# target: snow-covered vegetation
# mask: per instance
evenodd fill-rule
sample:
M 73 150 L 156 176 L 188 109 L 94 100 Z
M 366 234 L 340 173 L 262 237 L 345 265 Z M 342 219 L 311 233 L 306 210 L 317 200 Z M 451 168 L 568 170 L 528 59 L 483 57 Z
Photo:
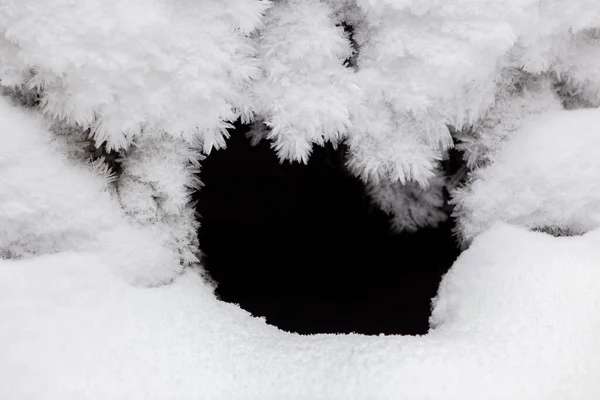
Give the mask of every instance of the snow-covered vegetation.
M 600 395 L 599 291 L 600 165 L 600 3 L 596 0 L 289 0 L 271 1 L 249 0 L 0 0 L 0 291 L 0 374 L 8 384 L 0 385 L 1 399 L 95 399 L 275 398 L 594 399 Z M 201 186 L 196 174 L 206 153 L 226 146 L 229 129 L 236 120 L 257 125 L 252 140 L 269 140 L 281 160 L 306 162 L 314 145 L 345 142 L 349 149 L 345 166 L 367 183 L 373 201 L 391 215 L 395 230 L 414 230 L 449 218 L 444 198 L 450 195 L 461 243 L 469 248 L 446 276 L 434 304 L 431 333 L 422 337 L 299 336 L 283 333 L 214 298 L 211 286 L 200 277 L 198 223 L 189 196 Z M 451 147 L 463 153 L 463 169 L 452 175 L 443 168 Z M 570 236 L 559 238 L 525 229 Z
M 533 115 L 564 109 L 596 107 L 600 102 L 600 74 L 596 65 L 600 49 L 598 2 L 581 0 L 565 3 L 557 0 L 501 1 L 345 1 L 293 0 L 277 1 L 241 0 L 184 2 L 94 0 L 4 1 L 0 21 L 0 77 L 2 85 L 37 95 L 40 109 L 46 116 L 83 130 L 108 149 L 126 150 L 138 145 L 136 137 L 181 138 L 179 154 L 185 154 L 190 146 L 205 151 L 226 146 L 227 128 L 235 119 L 263 121 L 269 129 L 263 133 L 283 160 L 307 161 L 313 145 L 344 140 L 349 144 L 347 167 L 370 184 L 375 202 L 387 210 L 398 208 L 382 199 L 403 203 L 402 187 L 394 189 L 395 196 L 375 193 L 380 182 L 384 193 L 398 180 L 400 186 L 412 180 L 424 188 L 439 178 L 440 164 L 453 144 L 464 153 L 465 162 L 472 171 L 490 163 L 505 140 L 519 131 L 522 121 Z M 411 222 L 401 210 L 394 219 L 397 229 L 438 223 L 442 216 L 433 210 L 416 213 L 430 217 Z M 189 187 L 197 186 L 192 175 L 178 185 L 171 184 L 171 197 L 183 199 Z M 193 239 L 172 240 L 180 246 L 188 246 L 186 260 L 196 251 Z M 415 190 L 414 184 L 407 184 L 408 195 Z M 186 213 L 183 202 L 177 212 Z
M 487 229 L 494 221 L 502 220 L 525 227 L 561 231 L 570 234 L 581 234 L 600 227 L 600 132 L 600 109 L 587 109 L 572 111 L 557 111 L 536 115 L 524 121 L 522 127 L 503 143 L 490 166 L 474 171 L 471 184 L 455 191 L 454 201 L 458 206 L 457 212 L 461 235 L 468 240 Z

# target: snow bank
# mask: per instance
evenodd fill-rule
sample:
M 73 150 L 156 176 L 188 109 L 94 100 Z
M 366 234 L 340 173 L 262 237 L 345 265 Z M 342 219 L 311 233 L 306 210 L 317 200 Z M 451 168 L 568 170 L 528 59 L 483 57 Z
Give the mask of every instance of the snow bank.
M 494 156 L 491 165 L 474 173 L 472 183 L 454 193 L 461 236 L 467 241 L 490 227 L 495 221 L 499 220 L 530 228 L 558 228 L 577 234 L 583 233 L 600 226 L 600 158 L 597 153 L 600 146 L 600 109 L 588 109 L 546 113 L 527 119 L 520 130 L 511 135 Z
M 443 281 L 431 320 L 436 328 L 422 337 L 341 335 L 302 336 L 279 331 L 232 305 L 217 301 L 198 274 L 190 271 L 170 285 L 154 288 L 132 287 L 114 276 L 98 257 L 90 253 L 69 252 L 17 261 L 0 261 L 0 377 L 0 399 L 34 399 L 246 399 L 442 399 L 446 400 L 485 399 L 596 399 L 600 393 L 600 273 L 600 230 L 579 237 L 557 238 L 498 223 L 491 230 L 477 237 L 470 249 L 464 252 Z

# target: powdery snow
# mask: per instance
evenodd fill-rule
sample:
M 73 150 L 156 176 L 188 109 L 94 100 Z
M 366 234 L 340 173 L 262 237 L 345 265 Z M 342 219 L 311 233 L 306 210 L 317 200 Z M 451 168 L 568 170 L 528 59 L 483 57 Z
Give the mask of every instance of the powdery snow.
M 188 272 L 169 285 L 158 288 L 135 288 L 116 278 L 94 253 L 67 252 L 18 261 L 0 261 L 0 353 L 1 399 L 33 399 L 319 399 L 519 399 L 523 400 L 596 399 L 600 391 L 600 269 L 600 230 L 579 237 L 557 238 L 500 223 L 474 241 L 443 280 L 431 320 L 437 327 L 422 337 L 395 336 L 327 335 L 302 336 L 279 331 L 233 305 L 218 301 L 196 272 Z

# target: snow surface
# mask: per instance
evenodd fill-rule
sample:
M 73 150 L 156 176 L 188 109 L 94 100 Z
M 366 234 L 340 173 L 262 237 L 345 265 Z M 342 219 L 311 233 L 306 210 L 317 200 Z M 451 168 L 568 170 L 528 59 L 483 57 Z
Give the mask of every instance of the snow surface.
M 528 399 L 596 399 L 600 393 L 600 273 L 600 230 L 579 237 L 557 238 L 500 223 L 477 238 L 444 278 L 431 320 L 436 328 L 422 337 L 399 336 L 324 335 L 304 336 L 282 332 L 233 305 L 218 301 L 196 272 L 189 271 L 170 284 L 156 288 L 133 287 L 121 280 L 92 252 L 66 252 L 17 261 L 0 260 L 0 376 L 4 377 L 0 390 L 1 399 L 144 399 Z

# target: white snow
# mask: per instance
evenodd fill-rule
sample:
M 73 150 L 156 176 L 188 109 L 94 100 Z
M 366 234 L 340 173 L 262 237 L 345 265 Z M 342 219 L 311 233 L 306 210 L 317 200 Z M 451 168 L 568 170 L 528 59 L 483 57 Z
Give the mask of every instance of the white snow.
M 270 399 L 597 400 L 600 396 L 600 119 L 599 109 L 540 114 L 521 123 L 520 116 L 555 107 L 559 99 L 540 104 L 536 96 L 499 101 L 496 83 L 503 71 L 515 67 L 531 74 L 563 75 L 576 104 L 599 104 L 597 28 L 600 14 L 598 0 L 558 1 L 422 1 L 358 0 L 359 9 L 346 2 L 276 2 L 265 18 L 270 1 L 226 0 L 215 2 L 118 0 L 0 0 L 0 78 L 4 86 L 27 84 L 28 89 L 43 88 L 42 107 L 47 114 L 92 129 L 99 143 L 107 139 L 109 147 L 126 148 L 140 133 L 158 140 L 164 133 L 202 143 L 204 152 L 225 146 L 227 122 L 260 111 L 273 129 L 270 136 L 283 158 L 305 159 L 311 144 L 349 134 L 351 170 L 364 178 L 384 177 L 426 184 L 451 140 L 446 123 L 457 127 L 500 115 L 504 125 L 494 125 L 481 145 L 495 150 L 489 165 L 474 173 L 470 187 L 456 193 L 461 232 L 472 243 L 447 274 L 433 303 L 432 330 L 425 336 L 300 335 L 282 332 L 233 305 L 220 302 L 197 270 L 180 268 L 181 259 L 194 260 L 165 244 L 172 239 L 181 244 L 192 227 L 178 220 L 176 236 L 156 224 L 140 225 L 126 215 L 154 211 L 137 205 L 140 193 L 132 182 L 123 209 L 95 168 L 70 157 L 69 137 L 54 137 L 42 116 L 0 101 L 0 400 L 98 400 Z M 330 15 L 337 13 L 355 14 L 355 40 L 360 49 L 356 72 L 339 65 L 350 53 L 350 43 Z M 525 230 L 549 225 L 583 235 L 559 238 Z M 165 208 L 175 210 L 188 199 L 182 190 L 179 197 L 162 197 Z M 182 169 L 176 184 L 166 186 L 162 192 L 174 196 L 187 179 Z M 131 181 L 142 174 L 129 164 Z M 247 36 L 256 28 L 262 28 L 258 37 Z
M 205 152 L 224 146 L 224 131 L 229 122 L 250 111 L 248 84 L 251 78 L 259 76 L 259 67 L 255 61 L 252 43 L 246 35 L 259 25 L 269 2 L 254 0 L 221 0 L 217 2 L 142 0 L 45 0 L 9 1 L 3 0 L 0 15 L 0 78 L 5 86 L 26 84 L 30 87 L 42 88 L 42 106 L 49 115 L 91 128 L 99 144 L 106 140 L 109 148 L 126 148 L 143 127 L 146 136 L 155 133 L 159 136 L 163 130 L 174 136 L 192 140 L 202 138 Z
M 520 129 L 510 135 L 493 156 L 490 166 L 475 171 L 472 182 L 466 187 L 455 192 L 453 201 L 457 203 L 457 211 L 460 233 L 467 242 L 498 220 L 530 228 L 557 228 L 576 234 L 584 233 L 600 226 L 600 158 L 597 153 L 600 146 L 600 109 L 586 109 L 584 110 L 558 111 L 543 113 L 524 119 Z
M 29 111 L 10 104 L 8 99 L 3 96 L 0 100 L 0 194 L 0 258 L 28 257 L 67 251 L 100 250 L 104 260 L 111 265 L 114 273 L 133 284 L 155 285 L 169 281 L 180 272 L 178 250 L 163 245 L 166 232 L 130 223 L 118 202 L 110 195 L 104 177 L 97 175 L 92 166 L 81 163 L 69 156 L 70 147 L 68 141 L 53 135 L 48 128 L 50 124 L 33 111 Z
M 391 228 L 396 232 L 414 232 L 423 227 L 437 227 L 439 223 L 446 221 L 449 216 L 443 211 L 444 199 L 443 190 L 446 184 L 446 179 L 438 169 L 438 175 L 429 180 L 429 186 L 424 188 L 415 182 L 408 182 L 404 184 L 398 181 L 392 182 L 388 179 L 367 183 L 367 190 L 372 201 L 390 217 Z
M 128 399 L 457 399 L 519 399 L 523 400 L 596 399 L 600 391 L 600 279 L 600 230 L 579 237 L 557 238 L 541 233 L 533 233 L 501 223 L 476 239 L 470 249 L 463 253 L 443 282 L 431 321 L 438 327 L 422 337 L 395 336 L 325 335 L 303 336 L 282 332 L 234 306 L 216 300 L 209 287 L 191 270 L 171 284 L 157 288 L 136 288 L 121 281 L 92 253 L 67 252 L 18 261 L 0 261 L 0 374 L 3 378 L 0 393 L 1 399 Z
M 1 257 L 19 255 L 22 259 L 0 259 L 0 400 L 58 400 L 311 399 L 452 399 L 593 400 L 600 394 L 600 240 L 599 228 L 579 237 L 558 238 L 497 222 L 473 241 L 443 280 L 431 319 L 435 329 L 421 337 L 396 336 L 326 335 L 304 336 L 282 332 L 233 305 L 218 301 L 198 272 L 190 269 L 177 276 L 178 260 L 153 232 L 133 225 L 91 170 L 69 158 L 64 144 L 46 128 L 46 122 L 34 114 L 17 108 L 1 100 L 0 111 L 0 247 L 9 252 Z M 176 277 L 170 284 L 151 288 L 139 286 L 163 283 Z

